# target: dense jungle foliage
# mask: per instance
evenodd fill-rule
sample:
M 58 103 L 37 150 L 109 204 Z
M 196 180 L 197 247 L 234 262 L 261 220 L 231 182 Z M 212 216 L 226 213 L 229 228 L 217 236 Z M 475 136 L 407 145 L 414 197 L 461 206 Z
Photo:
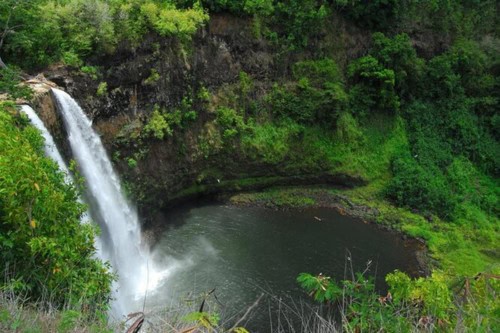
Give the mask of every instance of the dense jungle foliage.
M 380 209 L 379 222 L 425 240 L 436 261 L 432 277 L 412 280 L 399 271 L 386 277 L 393 296 L 381 302 L 367 278 L 361 277 L 337 283 L 323 276 L 300 275 L 299 283 L 320 302 L 332 304 L 349 295 L 345 331 L 385 329 L 407 331 L 428 319 L 434 329 L 448 331 L 461 327 L 489 332 L 498 324 L 500 305 L 493 300 L 497 294 L 500 252 L 499 215 L 500 42 L 499 5 L 495 0 L 402 0 L 240 0 L 170 0 L 4 0 L 0 2 L 0 60 L 0 92 L 10 93 L 11 99 L 29 95 L 29 91 L 17 84 L 23 71 L 33 73 L 58 62 L 97 77 L 95 62 L 102 54 L 112 55 L 119 48 L 136 48 L 144 36 L 152 33 L 188 44 L 213 13 L 228 13 L 250 19 L 256 37 L 271 42 L 278 56 L 296 53 L 301 60 L 287 66 L 281 79 L 268 83 L 264 95 L 249 73 L 241 72 L 237 82 L 212 92 L 199 83 L 174 110 L 153 104 L 148 118 L 130 140 L 140 141 L 138 152 L 150 140 L 164 140 L 189 127 L 204 109 L 215 110 L 215 120 L 199 138 L 199 146 L 204 158 L 221 153 L 237 152 L 249 158 L 292 170 L 339 172 L 364 178 L 368 185 L 345 192 L 355 201 Z M 104 304 L 112 283 L 102 264 L 93 259 L 92 229 L 78 224 L 81 210 L 75 189 L 65 183 L 55 164 L 42 157 L 41 139 L 22 117 L 16 116 L 12 105 L 3 104 L 0 113 L 0 242 L 2 263 L 13 279 L 8 283 L 35 300 L 47 296 L 57 303 L 85 304 L 88 299 Z M 321 45 L 332 21 L 341 18 L 372 37 L 364 56 L 342 63 L 325 47 L 301 57 L 302 52 Z M 161 75 L 153 70 L 144 85 L 155 85 Z M 140 154 L 127 157 L 131 168 L 136 167 Z M 105 95 L 108 89 L 103 81 L 96 94 Z M 434 48 L 427 47 L 426 38 L 439 40 Z
M 2 222 L 0 226 L 0 256 L 5 275 L 1 286 L 19 294 L 25 295 L 35 301 L 43 301 L 58 307 L 66 306 L 79 307 L 86 313 L 106 309 L 113 277 L 103 263 L 95 257 L 94 237 L 97 232 L 90 223 L 82 224 L 79 220 L 86 208 L 77 201 L 78 194 L 74 186 L 66 183 L 65 176 L 54 161 L 44 156 L 43 146 L 44 142 L 38 130 L 31 126 L 27 118 L 19 115 L 14 105 L 5 102 L 0 105 L 0 217 Z

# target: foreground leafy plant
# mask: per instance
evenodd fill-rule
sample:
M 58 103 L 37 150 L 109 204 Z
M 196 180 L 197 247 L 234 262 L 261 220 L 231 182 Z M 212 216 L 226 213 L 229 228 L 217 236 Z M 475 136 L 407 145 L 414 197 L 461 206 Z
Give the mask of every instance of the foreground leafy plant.
M 299 283 L 317 302 L 326 304 L 337 311 L 333 313 L 334 317 L 340 315 L 341 325 L 345 331 L 411 331 L 415 329 L 437 330 L 446 332 L 474 327 L 480 331 L 489 332 L 498 324 L 499 304 L 495 301 L 500 288 L 500 276 L 493 274 L 479 274 L 472 278 L 453 279 L 439 271 L 433 272 L 431 276 L 413 279 L 399 270 L 387 275 L 386 280 L 389 286 L 389 291 L 386 296 L 379 296 L 375 291 L 372 279 L 365 277 L 366 272 L 355 274 L 351 280 L 344 280 L 339 283 L 321 274 L 317 276 L 302 272 L 297 279 Z M 453 283 L 456 279 L 460 283 Z M 333 315 L 328 312 L 327 316 Z
M 0 257 L 4 267 L 7 279 L 1 282 L 2 286 L 10 288 L 13 292 L 27 294 L 32 300 L 49 299 L 53 306 L 62 307 L 63 305 L 80 306 L 82 311 L 90 313 L 107 307 L 113 277 L 109 272 L 107 266 L 95 258 L 94 237 L 97 231 L 91 224 L 81 224 L 79 219 L 86 208 L 77 201 L 78 193 L 72 185 L 66 183 L 64 176 L 53 161 L 43 156 L 43 140 L 40 134 L 35 128 L 28 125 L 27 119 L 21 117 L 13 107 L 3 104 L 0 108 L 0 185 Z

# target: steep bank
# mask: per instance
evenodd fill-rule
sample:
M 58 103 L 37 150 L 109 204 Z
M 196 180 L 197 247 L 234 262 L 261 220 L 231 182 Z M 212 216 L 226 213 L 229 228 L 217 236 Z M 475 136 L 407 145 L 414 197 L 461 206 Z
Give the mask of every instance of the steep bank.
M 371 31 L 353 23 L 342 15 L 332 14 L 319 34 L 310 35 L 309 48 L 288 50 L 257 32 L 258 17 L 238 16 L 223 12 L 211 14 L 207 25 L 187 41 L 174 37 L 163 37 L 153 32 L 146 34 L 138 45 L 122 42 L 112 55 L 92 56 L 83 67 L 54 66 L 45 71 L 45 76 L 73 95 L 92 120 L 128 189 L 144 211 L 164 206 L 175 200 L 224 191 L 262 188 L 270 185 L 329 184 L 344 186 L 361 185 L 387 171 L 390 154 L 374 152 L 372 147 L 366 148 L 367 160 L 374 159 L 369 154 L 383 155 L 383 166 L 354 161 L 350 152 L 359 138 L 355 123 L 352 133 L 342 133 L 339 138 L 334 132 L 344 125 L 333 120 L 324 128 L 316 128 L 310 124 L 281 123 L 276 114 L 261 111 L 254 101 L 262 101 L 263 107 L 272 109 L 280 97 L 275 85 L 294 88 L 297 77 L 293 68 L 298 62 L 311 59 L 332 58 L 338 68 L 340 87 L 334 98 L 340 101 L 333 109 L 344 108 L 345 100 L 343 89 L 348 64 L 367 53 L 372 44 Z M 378 148 L 390 142 L 401 131 L 393 118 L 369 119 L 374 135 L 367 138 Z M 423 55 L 430 57 L 450 43 L 450 36 L 421 40 L 425 30 L 431 37 L 436 35 L 425 27 L 412 27 L 413 44 Z M 47 98 L 39 98 L 36 102 L 57 138 L 64 138 L 63 128 L 55 125 L 58 118 L 56 113 L 44 115 L 53 103 Z M 332 147 L 336 142 L 344 141 L 344 147 Z
M 209 193 L 232 189 L 257 188 L 274 184 L 323 183 L 351 186 L 364 183 L 363 176 L 334 171 L 330 165 L 302 163 L 299 157 L 285 157 L 277 163 L 243 150 L 240 142 L 223 143 L 224 126 L 217 119 L 217 111 L 220 106 L 239 104 L 240 77 L 243 72 L 251 78 L 253 87 L 247 99 L 258 99 L 270 91 L 274 82 L 285 82 L 291 79 L 291 64 L 324 53 L 335 53 L 338 59 L 343 63 L 364 53 L 370 42 L 368 33 L 361 31 L 340 18 L 336 18 L 328 36 L 317 42 L 318 49 L 280 54 L 277 45 L 254 35 L 252 19 L 235 17 L 229 14 L 213 14 L 208 25 L 189 42 L 182 42 L 174 38 L 165 38 L 151 33 L 135 48 L 123 44 L 113 55 L 89 60 L 96 72 L 84 73 L 79 69 L 57 66 L 45 72 L 45 76 L 72 94 L 92 119 L 121 175 L 125 178 L 133 195 L 143 207 L 153 208 L 162 206 L 174 199 L 199 193 Z M 172 119 L 169 134 L 160 138 L 146 134 L 144 129 L 152 117 L 156 108 L 174 114 L 179 110 L 183 113 L 194 111 L 193 119 L 183 120 Z M 44 115 L 53 106 L 50 98 L 37 98 L 35 103 L 57 138 L 64 138 L 63 128 L 54 125 L 58 120 L 57 113 Z M 289 138 L 300 144 L 301 138 Z
M 498 163 L 495 107 L 498 95 L 494 54 L 494 37 L 469 34 L 467 42 L 449 33 L 422 41 L 422 34 L 430 27 L 403 20 L 400 27 L 386 36 L 334 14 L 329 17 L 328 25 L 309 35 L 308 48 L 293 48 L 281 39 L 282 44 L 256 33 L 256 18 L 225 14 L 212 14 L 209 23 L 190 39 L 162 37 L 150 30 L 138 45 L 120 44 L 113 55 L 93 56 L 80 68 L 56 66 L 46 72 L 46 76 L 73 94 L 92 118 L 130 193 L 148 215 L 158 208 L 200 195 L 248 189 L 258 190 L 272 185 L 327 184 L 348 186 L 367 185 L 362 200 L 386 203 L 386 199 L 403 209 L 400 213 L 404 216 L 408 210 L 423 217 L 405 225 L 412 235 L 436 240 L 435 250 L 444 253 L 447 247 L 453 248 L 452 266 L 457 267 L 459 258 L 470 248 L 474 264 L 463 271 L 472 271 L 496 260 L 495 231 L 497 193 L 494 178 Z M 474 237 L 462 237 L 458 247 L 447 236 L 447 222 L 453 222 L 453 232 L 458 232 L 458 225 L 466 225 Z
M 308 183 L 324 181 L 325 177 L 355 180 L 367 186 L 346 189 L 343 193 L 352 203 L 377 208 L 376 222 L 387 223 L 412 236 L 425 239 L 441 270 L 435 269 L 431 277 L 414 281 L 397 272 L 386 277 L 394 286 L 394 301 L 411 310 L 406 319 L 370 292 L 371 303 L 360 313 L 346 313 L 348 330 L 377 330 L 406 323 L 407 330 L 421 320 L 461 331 L 468 327 L 494 327 L 498 308 L 483 290 L 490 287 L 490 278 L 498 275 L 499 249 L 498 209 L 499 121 L 498 111 L 500 104 L 498 4 L 493 1 L 374 1 L 365 7 L 365 1 L 274 0 L 270 1 L 202 1 L 213 17 L 206 30 L 199 30 L 210 16 L 198 5 L 189 10 L 190 0 L 174 0 L 177 6 L 160 0 L 70 1 L 41 0 L 0 5 L 0 23 L 19 24 L 21 34 L 9 34 L 0 56 L 28 71 L 62 60 L 68 67 L 54 67 L 47 75 L 75 94 L 81 93 L 80 102 L 85 105 L 103 136 L 108 138 L 108 150 L 128 181 L 129 193 L 140 201 L 146 213 L 182 198 L 229 189 L 260 188 L 278 183 L 289 184 L 291 180 Z M 41 221 L 21 218 L 30 214 L 33 201 L 19 202 L 15 193 L 0 189 L 14 205 L 2 215 L 9 224 L 13 212 L 19 212 L 20 227 L 33 234 Z M 13 97 L 28 94 L 16 85 L 16 70 L 0 70 L 0 89 Z M 325 290 L 323 281 L 336 290 L 334 282 L 306 275 L 303 285 L 321 282 L 318 291 Z M 15 254 L 26 242 L 13 246 L 11 232 L 0 243 Z M 10 168 L 0 180 L 20 175 L 17 168 Z M 379 318 L 382 322 L 362 327 L 358 323 Z M 56 128 L 59 120 L 55 113 L 47 116 Z M 456 296 L 472 291 L 474 300 Z M 60 242 L 39 244 L 52 250 Z M 39 192 L 39 182 L 25 188 Z M 228 11 L 238 15 L 213 14 Z M 23 184 L 15 179 L 7 185 Z M 21 117 L 16 126 L 27 123 Z

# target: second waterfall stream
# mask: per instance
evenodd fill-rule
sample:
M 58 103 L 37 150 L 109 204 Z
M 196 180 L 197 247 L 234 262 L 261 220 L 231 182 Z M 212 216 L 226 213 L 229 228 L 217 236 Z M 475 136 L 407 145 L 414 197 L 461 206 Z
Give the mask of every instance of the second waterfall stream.
M 163 279 L 171 272 L 167 269 L 159 270 L 154 267 L 154 263 L 149 261 L 150 255 L 146 247 L 141 243 L 141 229 L 139 219 L 135 207 L 128 202 L 122 192 L 119 179 L 113 168 L 98 134 L 92 128 L 91 122 L 77 103 L 72 97 L 63 91 L 56 89 L 52 89 L 59 110 L 64 122 L 73 156 L 79 167 L 79 171 L 85 179 L 85 200 L 88 204 L 90 213 L 95 222 L 99 224 L 101 231 L 100 239 L 102 259 L 110 262 L 113 269 L 119 276 L 114 286 L 114 300 L 111 306 L 111 314 L 117 319 L 131 312 L 140 311 L 141 307 L 137 308 L 138 301 L 144 299 L 149 291 L 154 290 Z

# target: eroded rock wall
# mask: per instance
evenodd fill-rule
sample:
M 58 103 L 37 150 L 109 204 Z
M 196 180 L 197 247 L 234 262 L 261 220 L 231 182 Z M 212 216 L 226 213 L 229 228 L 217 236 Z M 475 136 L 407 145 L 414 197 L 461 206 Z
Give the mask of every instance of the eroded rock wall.
M 97 76 L 62 66 L 56 66 L 46 71 L 46 76 L 73 96 L 93 121 L 95 127 L 100 134 L 117 168 L 138 201 L 146 208 L 160 207 L 180 196 L 222 189 L 221 184 L 232 183 L 231 188 L 241 188 L 237 180 L 245 179 L 245 186 L 252 186 L 253 181 L 247 179 L 279 179 L 279 183 L 287 183 L 286 179 L 307 181 L 308 177 L 316 182 L 335 182 L 350 184 L 360 181 L 343 175 L 328 175 L 327 170 L 315 170 L 312 174 L 306 170 L 297 170 L 292 174 L 282 165 L 271 165 L 247 158 L 236 149 L 229 153 L 213 153 L 207 158 L 200 146 L 200 137 L 205 137 L 214 130 L 214 110 L 208 105 L 193 105 L 198 118 L 185 129 L 176 129 L 172 135 L 160 140 L 153 138 L 145 139 L 136 134 L 146 122 L 155 106 L 163 108 L 174 108 L 180 105 L 183 98 L 194 94 L 202 87 L 210 92 L 213 104 L 224 98 L 219 92 L 225 87 L 238 82 L 241 71 L 248 73 L 256 86 L 256 94 L 263 94 L 270 89 L 273 82 L 287 81 L 291 64 L 298 60 L 321 56 L 334 57 L 342 67 L 351 59 L 362 55 L 369 45 L 369 34 L 352 27 L 340 18 L 335 19 L 321 38 L 311 42 L 312 48 L 299 52 L 280 53 L 277 46 L 255 35 L 251 19 L 222 14 L 212 15 L 209 23 L 189 43 L 152 34 L 145 36 L 138 46 L 120 45 L 114 54 L 92 59 L 91 64 L 100 70 Z M 59 140 L 64 135 L 60 126 L 54 126 L 59 121 L 49 94 L 38 100 L 38 109 Z M 105 82 L 105 93 L 96 93 Z M 153 72 L 159 74 L 151 80 Z

